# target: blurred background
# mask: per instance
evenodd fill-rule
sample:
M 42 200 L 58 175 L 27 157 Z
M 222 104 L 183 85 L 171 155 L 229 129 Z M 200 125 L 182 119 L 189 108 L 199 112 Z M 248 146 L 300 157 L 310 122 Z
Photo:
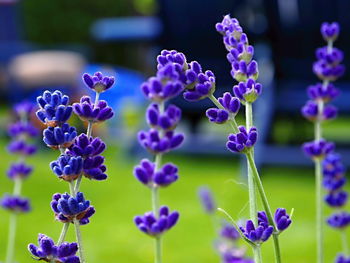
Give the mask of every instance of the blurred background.
M 144 110 L 147 105 L 139 89 L 141 83 L 156 72 L 156 55 L 163 49 L 175 49 L 186 54 L 188 61 L 197 60 L 206 69 L 211 69 L 217 77 L 217 95 L 230 90 L 234 85 L 221 36 L 214 29 L 225 13 L 237 18 L 256 50 L 255 56 L 259 63 L 260 80 L 263 85 L 263 94 L 255 105 L 255 122 L 260 132 L 259 143 L 256 148 L 256 160 L 273 207 L 295 208 L 295 220 L 292 228 L 282 236 L 282 248 L 287 262 L 309 263 L 314 261 L 314 195 L 312 163 L 301 153 L 300 144 L 313 138 L 313 126 L 300 116 L 300 109 L 307 99 L 306 87 L 318 81 L 312 72 L 315 48 L 325 45 L 319 30 L 322 21 L 339 21 L 342 33 L 335 45 L 345 52 L 345 63 L 347 67 L 350 42 L 350 1 L 344 0 L 126 0 L 111 1 L 69 0 L 51 1 L 43 0 L 29 1 L 0 0 L 0 142 L 2 159 L 0 163 L 0 193 L 11 192 L 11 183 L 6 177 L 6 170 L 13 157 L 6 153 L 5 146 L 9 140 L 5 131 L 11 119 L 11 108 L 14 103 L 27 99 L 32 101 L 46 89 L 59 89 L 71 96 L 73 101 L 89 91 L 82 85 L 81 76 L 83 72 L 93 73 L 97 71 L 116 76 L 116 86 L 101 97 L 114 108 L 116 115 L 108 124 L 96 127 L 94 134 L 102 137 L 110 146 L 106 154 L 109 179 L 105 182 L 84 182 L 82 188 L 98 211 L 90 224 L 82 229 L 89 262 L 152 262 L 153 241 L 139 232 L 131 221 L 134 215 L 150 210 L 150 193 L 135 180 L 131 168 L 147 153 L 136 144 L 136 131 L 144 126 Z M 187 136 L 185 144 L 175 153 L 166 158 L 179 164 L 181 178 L 177 184 L 161 192 L 161 202 L 182 213 L 179 225 L 165 236 L 164 254 L 166 262 L 219 262 L 219 258 L 212 248 L 215 235 L 210 220 L 202 211 L 196 196 L 197 187 L 207 184 L 216 193 L 219 204 L 237 218 L 248 216 L 247 197 L 244 170 L 238 157 L 228 152 L 224 147 L 228 131 L 227 127 L 209 124 L 203 113 L 211 104 L 209 100 L 189 104 L 180 97 L 172 102 L 182 108 L 184 117 L 180 128 Z M 39 153 L 29 161 L 35 166 L 35 172 L 25 185 L 24 194 L 32 199 L 33 212 L 21 217 L 16 256 L 18 262 L 30 262 L 26 247 L 27 243 L 35 241 L 38 231 L 53 237 L 59 236 L 60 223 L 54 221 L 49 205 L 52 193 L 66 191 L 66 183 L 58 182 L 47 166 L 59 154 L 48 150 L 38 139 Z M 346 74 L 336 84 L 343 93 L 334 103 L 340 110 L 340 118 L 325 125 L 325 137 L 336 142 L 346 164 L 350 163 L 349 145 L 350 141 L 349 124 L 350 74 Z M 335 232 L 327 229 L 327 262 L 331 261 L 340 249 L 340 242 Z M 0 260 L 4 258 L 8 216 L 4 211 L 0 211 Z M 264 247 L 266 262 L 273 261 L 272 247 L 270 243 Z M 72 124 L 84 129 L 78 120 L 73 119 Z

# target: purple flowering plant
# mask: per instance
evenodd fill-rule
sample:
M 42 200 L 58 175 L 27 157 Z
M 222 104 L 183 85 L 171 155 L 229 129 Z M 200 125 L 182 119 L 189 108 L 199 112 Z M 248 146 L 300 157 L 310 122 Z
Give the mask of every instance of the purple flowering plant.
M 303 144 L 303 149 L 306 155 L 310 157 L 315 163 L 316 187 L 316 219 L 317 263 L 324 262 L 324 223 L 326 222 L 332 228 L 339 230 L 342 241 L 342 254 L 339 254 L 335 260 L 336 263 L 350 262 L 345 230 L 350 223 L 350 214 L 342 209 L 348 201 L 348 193 L 343 189 L 346 183 L 345 168 L 342 163 L 341 156 L 334 152 L 335 147 L 334 143 L 326 141 L 323 137 L 322 129 L 324 122 L 336 118 L 337 114 L 337 108 L 330 104 L 341 92 L 331 83 L 335 81 L 344 74 L 345 67 L 341 64 L 344 56 L 342 51 L 332 45 L 339 35 L 340 27 L 337 22 L 329 23 L 324 22 L 321 26 L 321 34 L 327 45 L 316 50 L 316 56 L 317 60 L 313 65 L 313 72 L 322 82 L 309 87 L 307 91 L 310 99 L 302 109 L 301 112 L 304 117 L 314 123 L 314 140 Z M 324 215 L 323 199 L 328 206 L 337 209 L 335 213 L 325 220 Z
M 35 113 L 39 120 L 47 126 L 43 133 L 43 140 L 46 145 L 54 150 L 59 150 L 60 154 L 57 160 L 51 162 L 50 167 L 52 171 L 59 179 L 68 183 L 69 187 L 69 193 L 57 193 L 52 196 L 51 206 L 55 219 L 63 224 L 62 230 L 56 245 L 52 239 L 45 235 L 39 233 L 38 245 L 29 244 L 28 249 L 34 259 L 48 262 L 63 263 L 83 263 L 87 262 L 85 254 L 80 226 L 88 224 L 91 218 L 95 213 L 95 209 L 80 191 L 80 187 L 83 177 L 93 180 L 107 180 L 105 160 L 102 154 L 107 145 L 98 137 L 93 137 L 92 133 L 94 124 L 102 122 L 112 118 L 114 114 L 112 108 L 108 106 L 107 102 L 99 99 L 101 93 L 112 87 L 114 83 L 114 78 L 105 76 L 98 72 L 93 75 L 83 74 L 83 81 L 87 87 L 95 91 L 95 96 L 94 100 L 87 96 L 82 97 L 79 102 L 70 105 L 68 96 L 57 90 L 53 92 L 46 91 L 36 99 L 40 109 Z M 75 127 L 69 125 L 68 121 L 73 113 L 76 114 L 82 121 L 87 122 L 87 132 L 79 135 Z M 76 242 L 70 243 L 65 242 L 67 232 L 68 232 L 70 224 L 74 225 L 76 236 Z
M 31 208 L 30 201 L 29 199 L 21 196 L 23 182 L 30 176 L 34 168 L 26 163 L 26 158 L 36 153 L 36 146 L 30 140 L 38 136 L 38 131 L 31 121 L 30 117 L 35 108 L 35 105 L 29 102 L 22 102 L 14 105 L 14 111 L 16 119 L 16 122 L 12 123 L 8 126 L 8 134 L 11 138 L 11 142 L 9 143 L 7 148 L 10 153 L 19 156 L 17 161 L 11 164 L 7 172 L 8 178 L 14 182 L 14 186 L 12 194 L 5 194 L 0 200 L 0 206 L 11 213 L 9 226 L 7 250 L 5 263 L 10 263 L 14 262 L 15 252 L 15 243 L 17 223 L 17 215 L 30 212 Z
M 253 46 L 249 45 L 248 39 L 237 19 L 225 15 L 222 22 L 216 24 L 216 29 L 223 37 L 224 45 L 228 51 L 227 58 L 232 67 L 231 75 L 239 84 L 233 85 L 232 93 L 227 92 L 217 99 L 214 95 L 216 83 L 215 74 L 209 70 L 204 71 L 198 61 L 187 62 L 185 55 L 174 50 L 163 50 L 158 57 L 158 75 L 172 81 L 172 85 L 165 90 L 168 92 L 173 91 L 180 92 L 182 88 L 184 99 L 191 102 L 209 98 L 216 107 L 207 110 L 206 114 L 210 122 L 221 124 L 227 123 L 232 127 L 232 134 L 228 135 L 227 149 L 232 152 L 244 154 L 247 158 L 250 213 L 250 218 L 247 222 L 245 227 L 239 228 L 236 223 L 232 220 L 243 239 L 252 246 L 256 263 L 262 262 L 261 245 L 272 236 L 274 243 L 276 262 L 282 262 L 279 241 L 279 236 L 291 223 L 291 219 L 284 209 L 278 209 L 274 215 L 270 207 L 264 188 L 254 161 L 254 146 L 258 138 L 257 128 L 253 124 L 253 116 L 252 105 L 262 92 L 262 85 L 257 81 L 258 75 L 258 63 L 253 59 L 254 51 Z M 141 143 L 153 153 L 160 149 L 166 149 L 165 145 L 172 145 L 168 140 L 161 141 L 157 130 L 152 130 L 147 134 L 141 133 Z M 153 78 L 143 88 L 146 94 L 155 98 L 164 97 L 161 87 L 162 82 Z M 242 104 L 245 108 L 246 125 L 239 125 L 235 118 Z M 264 211 L 258 212 L 258 194 L 262 202 Z M 224 210 L 220 210 L 232 219 Z M 163 84 L 164 88 L 169 86 Z

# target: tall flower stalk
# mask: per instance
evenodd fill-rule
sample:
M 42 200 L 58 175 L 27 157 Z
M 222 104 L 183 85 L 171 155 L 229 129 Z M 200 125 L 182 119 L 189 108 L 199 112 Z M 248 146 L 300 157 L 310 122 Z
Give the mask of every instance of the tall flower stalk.
M 80 226 L 88 224 L 91 216 L 95 213 L 95 209 L 80 191 L 80 187 L 83 177 L 93 180 L 101 181 L 107 179 L 106 170 L 104 163 L 104 158 L 101 154 L 106 148 L 105 143 L 98 137 L 92 137 L 92 129 L 94 124 L 106 121 L 114 116 L 112 108 L 108 106 L 106 101 L 99 99 L 101 93 L 111 88 L 114 83 L 114 78 L 105 76 L 98 72 L 93 75 L 83 74 L 83 80 L 87 87 L 93 90 L 96 94 L 94 100 L 87 96 L 83 96 L 78 103 L 74 103 L 73 106 L 69 105 L 69 97 L 58 91 L 51 92 L 46 90 L 42 96 L 37 97 L 37 101 L 40 108 L 37 112 L 37 116 L 47 127 L 43 132 L 43 140 L 47 146 L 52 149 L 60 151 L 60 155 L 57 160 L 50 163 L 51 170 L 59 179 L 68 183 L 69 189 L 69 193 L 57 193 L 52 196 L 51 206 L 56 220 L 63 223 L 62 231 L 56 244 L 47 236 L 40 234 L 38 239 L 39 247 L 31 243 L 28 248 L 35 259 L 49 262 L 60 263 L 87 263 Z M 76 129 L 67 123 L 72 113 L 73 112 L 83 121 L 87 123 L 87 131 L 78 136 Z M 65 242 L 66 235 L 69 229 L 70 224 L 74 225 L 77 243 L 69 243 Z M 75 255 L 78 253 L 79 257 Z
M 4 196 L 0 201 L 0 205 L 11 213 L 10 217 L 7 248 L 5 263 L 15 263 L 15 243 L 17 224 L 17 218 L 20 213 L 28 213 L 30 210 L 30 202 L 28 198 L 21 197 L 23 181 L 29 177 L 33 170 L 32 166 L 26 164 L 26 158 L 36 153 L 36 147 L 29 142 L 29 139 L 36 137 L 38 134 L 38 130 L 33 125 L 30 120 L 30 117 L 33 112 L 35 105 L 28 102 L 23 102 L 15 105 L 14 110 L 17 120 L 17 122 L 10 124 L 8 128 L 8 134 L 12 139 L 8 146 L 8 151 L 13 154 L 17 154 L 19 156 L 18 161 L 12 164 L 7 172 L 8 178 L 14 182 L 13 192 Z
M 164 154 L 179 147 L 182 143 L 185 136 L 181 133 L 176 133 L 175 130 L 181 118 L 181 110 L 174 105 L 165 103 L 170 99 L 180 94 L 184 88 L 183 83 L 179 80 L 180 76 L 177 67 L 185 67 L 186 60 L 183 54 L 175 52 L 166 52 L 158 56 L 158 63 L 156 76 L 149 78 L 141 87 L 142 92 L 151 102 L 146 111 L 146 119 L 147 123 L 151 128 L 147 131 L 140 131 L 138 134 L 139 143 L 155 157 L 153 162 L 147 159 L 143 159 L 138 166 L 135 167 L 134 174 L 137 179 L 151 190 L 151 194 L 152 212 L 148 212 L 141 216 L 136 216 L 134 219 L 135 224 L 141 231 L 154 238 L 155 242 L 155 263 L 162 263 L 162 238 L 163 234 L 174 226 L 177 222 L 180 214 L 176 211 L 171 212 L 167 206 L 160 206 L 159 193 L 159 189 L 166 187 L 178 180 L 178 169 L 175 164 L 169 163 L 163 164 L 162 159 Z M 177 61 L 176 65 L 171 62 Z
M 257 140 L 258 133 L 256 127 L 253 126 L 252 103 L 257 99 L 261 92 L 262 87 L 260 83 L 256 82 L 258 74 L 257 62 L 252 59 L 254 51 L 253 47 L 248 44 L 248 40 L 237 20 L 227 15 L 222 22 L 216 25 L 216 29 L 223 35 L 225 46 L 229 52 L 227 57 L 232 66 L 231 76 L 239 82 L 239 83 L 233 87 L 233 95 L 227 91 L 218 99 L 214 96 L 216 81 L 214 73 L 211 70 L 203 71 L 201 65 L 197 61 L 187 62 L 184 54 L 174 51 L 163 50 L 158 58 L 159 68 L 164 70 L 167 74 L 167 79 L 172 79 L 176 78 L 182 83 L 185 88 L 183 96 L 187 101 L 197 101 L 208 98 L 212 101 L 217 108 L 211 108 L 207 110 L 206 114 L 210 121 L 219 124 L 228 123 L 232 128 L 233 132 L 228 138 L 227 147 L 230 151 L 244 154 L 247 157 L 249 181 L 249 196 L 251 220 L 248 220 L 245 228 L 240 228 L 240 232 L 244 240 L 252 246 L 256 263 L 262 262 L 261 252 L 260 248 L 263 242 L 267 241 L 272 234 L 273 236 L 275 248 L 276 262 L 281 263 L 281 256 L 278 237 L 280 233 L 288 227 L 291 223 L 291 219 L 284 209 L 277 209 L 274 216 L 272 212 L 257 169 L 255 164 L 253 147 Z M 246 126 L 239 126 L 235 118 L 242 104 L 246 105 Z M 257 211 L 257 204 L 256 191 L 259 195 L 265 211 Z M 175 71 L 171 70 L 173 67 Z
M 333 119 L 337 116 L 337 108 L 329 104 L 335 97 L 339 95 L 339 92 L 331 83 L 343 75 L 345 68 L 340 64 L 343 59 L 343 52 L 333 46 L 334 41 L 338 38 L 339 32 L 339 27 L 338 23 L 323 23 L 321 27 L 321 33 L 327 45 L 316 50 L 317 61 L 313 65 L 313 71 L 322 82 L 308 88 L 308 94 L 310 99 L 302 109 L 303 116 L 314 123 L 314 141 L 306 143 L 302 146 L 305 152 L 313 160 L 315 165 L 316 205 L 316 231 L 317 253 L 317 263 L 324 263 L 324 223 L 323 190 L 322 185 L 327 179 L 323 177 L 322 168 L 322 162 L 334 149 L 334 144 L 326 141 L 323 137 L 322 127 L 324 122 Z M 339 189 L 332 189 L 328 198 L 334 198 L 334 193 Z M 340 199 L 338 194 L 336 198 Z

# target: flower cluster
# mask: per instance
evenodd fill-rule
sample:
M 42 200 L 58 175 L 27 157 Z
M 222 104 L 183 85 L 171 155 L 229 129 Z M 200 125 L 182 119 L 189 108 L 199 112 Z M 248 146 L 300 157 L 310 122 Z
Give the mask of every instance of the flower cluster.
M 157 243 L 156 248 L 156 261 L 159 262 L 161 253 L 160 248 L 161 238 L 163 234 L 177 223 L 179 216 L 178 212 L 169 212 L 169 208 L 165 206 L 159 207 L 159 198 L 158 189 L 172 184 L 177 181 L 179 177 L 177 166 L 171 163 L 162 164 L 162 156 L 166 153 L 179 147 L 184 140 L 184 134 L 175 132 L 181 118 L 181 110 L 174 105 L 165 103 L 170 99 L 180 94 L 186 87 L 187 78 L 185 73 L 189 68 L 184 54 L 174 51 L 163 50 L 157 58 L 158 63 L 156 76 L 151 77 L 141 85 L 141 90 L 147 99 L 152 101 L 146 110 L 145 116 L 147 124 L 151 127 L 147 130 L 143 130 L 138 133 L 138 143 L 156 157 L 154 162 L 147 159 L 141 160 L 139 165 L 135 166 L 134 171 L 135 178 L 144 185 L 150 188 L 152 195 L 152 212 L 148 212 L 141 216 L 137 216 L 134 221 L 137 227 L 143 232 L 155 238 Z M 193 88 L 201 82 L 204 86 L 205 79 L 193 80 Z
M 247 239 L 249 239 L 251 242 L 259 244 L 268 240 L 272 234 L 274 230 L 274 228 L 271 224 L 270 226 L 268 220 L 266 213 L 262 211 L 263 212 L 258 212 L 258 224 L 259 225 L 255 226 L 252 220 L 247 220 L 245 227 L 240 227 L 240 229 Z
M 330 82 L 336 80 L 343 75 L 345 68 L 341 63 L 343 59 L 343 51 L 333 47 L 333 43 L 337 38 L 339 34 L 340 28 L 338 23 L 335 22 L 331 23 L 323 23 L 321 26 L 321 34 L 328 45 L 317 49 L 316 54 L 317 61 L 313 65 L 313 71 L 322 82 L 309 87 L 307 91 L 310 100 L 302 107 L 301 112 L 304 117 L 314 123 L 315 127 L 315 140 L 304 144 L 303 147 L 305 153 L 314 160 L 316 169 L 317 189 L 317 226 L 323 225 L 322 214 L 322 204 L 318 197 L 321 196 L 321 182 L 327 193 L 324 199 L 326 204 L 337 209 L 337 211 L 327 219 L 328 226 L 338 229 L 343 229 L 350 224 L 350 213 L 338 210 L 347 203 L 348 195 L 344 188 L 346 181 L 345 172 L 345 168 L 341 161 L 341 158 L 339 154 L 334 153 L 335 144 L 331 142 L 328 142 L 322 138 L 322 125 L 324 121 L 336 118 L 337 114 L 337 108 L 329 103 L 333 101 L 340 93 L 338 89 Z M 318 240 L 318 255 L 322 256 L 322 240 Z M 341 255 L 336 259 L 336 262 L 347 262 L 346 258 Z M 317 260 L 324 260 L 321 257 Z
M 87 96 L 82 97 L 78 103 L 74 103 L 72 107 L 69 103 L 69 97 L 56 90 L 55 92 L 45 91 L 42 96 L 36 98 L 40 108 L 37 112 L 37 117 L 47 126 L 43 133 L 43 141 L 49 147 L 55 150 L 60 150 L 60 155 L 57 160 L 51 162 L 50 165 L 52 171 L 58 178 L 69 183 L 70 187 L 70 194 L 54 194 L 52 199 L 51 206 L 57 220 L 64 223 L 64 227 L 56 247 L 51 239 L 43 235 L 39 235 L 39 248 L 33 245 L 29 245 L 29 250 L 36 259 L 50 262 L 65 263 L 85 262 L 80 231 L 80 225 L 87 225 L 90 221 L 90 217 L 95 213 L 95 209 L 79 190 L 81 182 L 83 177 L 96 180 L 105 180 L 107 177 L 106 173 L 106 168 L 102 154 L 107 145 L 98 137 L 92 137 L 92 129 L 94 124 L 108 120 L 114 115 L 112 108 L 107 105 L 107 102 L 98 100 L 100 93 L 105 91 L 112 87 L 115 78 L 103 76 L 99 71 L 92 76 L 88 74 L 83 74 L 83 80 L 87 87 L 95 91 L 96 95 L 94 102 Z M 76 128 L 71 126 L 67 123 L 73 112 L 82 120 L 87 122 L 88 126 L 86 134 L 84 133 L 78 135 Z M 68 227 L 73 222 L 77 235 L 77 243 L 68 244 L 64 242 Z M 79 257 L 74 255 L 79 251 Z
M 31 244 L 28 245 L 28 249 L 33 256 L 37 260 L 42 260 L 47 262 L 66 263 L 80 263 L 80 259 L 76 256 L 77 250 L 78 252 L 78 247 L 77 243 L 69 243 L 65 242 L 56 246 L 52 239 L 45 235 L 39 233 L 38 240 L 38 246 Z
M 15 237 L 15 228 L 10 226 L 15 223 L 16 218 L 14 218 L 17 214 L 24 213 L 28 213 L 31 209 L 30 200 L 21 196 L 22 182 L 29 177 L 34 168 L 26 163 L 26 157 L 33 155 L 36 151 L 35 145 L 30 142 L 30 139 L 34 139 L 38 134 L 38 130 L 31 121 L 31 116 L 34 110 L 35 105 L 29 102 L 23 102 L 15 105 L 14 107 L 14 111 L 17 120 L 8 126 L 8 134 L 12 139 L 7 148 L 10 153 L 19 155 L 19 160 L 11 164 L 7 172 L 8 178 L 14 182 L 13 194 L 5 194 L 0 200 L 0 207 L 14 214 L 13 215 L 10 220 L 9 237 Z M 7 261 L 14 262 L 14 255 L 15 239 L 11 238 L 12 242 L 7 243 L 8 247 Z

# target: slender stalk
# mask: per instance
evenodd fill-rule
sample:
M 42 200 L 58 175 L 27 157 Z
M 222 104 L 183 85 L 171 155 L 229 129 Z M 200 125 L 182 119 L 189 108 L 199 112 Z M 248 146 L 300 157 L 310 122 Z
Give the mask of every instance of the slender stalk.
M 349 255 L 349 249 L 348 245 L 347 234 L 345 230 L 344 230 L 342 231 L 341 232 L 342 246 L 342 250 L 345 256 L 348 257 Z
M 250 165 L 249 166 L 249 162 L 247 159 L 248 180 L 249 198 L 250 216 L 251 220 L 253 220 L 254 224 L 257 225 L 257 200 L 256 189 L 255 184 Z M 246 127 L 248 131 L 253 125 L 253 121 L 252 104 L 247 102 L 245 107 L 246 111 L 245 110 L 246 116 Z M 254 159 L 254 153 L 252 148 L 252 155 Z
M 263 205 L 270 223 L 274 226 L 275 230 L 277 230 L 278 229 L 275 222 L 274 221 L 272 211 L 269 204 L 263 185 L 256 167 L 254 160 L 253 155 L 251 151 L 250 151 L 246 153 L 247 161 L 248 159 L 248 164 L 252 170 L 252 174 L 256 184 L 257 189 L 261 198 Z M 276 263 L 280 263 L 282 262 L 281 258 L 280 247 L 279 246 L 278 233 L 273 233 L 274 243 L 275 255 L 275 259 Z
M 260 245 L 256 245 L 258 246 L 255 246 L 253 250 L 254 250 L 254 263 L 260 263 L 264 262 L 262 260 L 261 248 Z
M 12 213 L 10 216 L 9 227 L 8 239 L 7 250 L 6 259 L 5 263 L 14 263 L 14 259 L 15 243 L 16 232 L 17 222 L 17 215 L 16 213 Z
M 80 261 L 82 263 L 86 263 L 86 258 L 85 260 L 83 245 L 82 236 L 80 228 L 80 224 L 78 220 L 75 218 L 74 217 L 73 224 L 74 222 L 76 237 L 79 249 L 79 253 Z
M 21 195 L 22 185 L 23 180 L 20 178 L 15 178 L 14 183 L 15 181 L 13 193 L 15 196 L 19 196 Z
M 57 246 L 61 245 L 64 241 L 66 237 L 66 235 L 68 231 L 70 225 L 69 221 L 68 223 L 64 223 L 60 236 L 57 243 Z

